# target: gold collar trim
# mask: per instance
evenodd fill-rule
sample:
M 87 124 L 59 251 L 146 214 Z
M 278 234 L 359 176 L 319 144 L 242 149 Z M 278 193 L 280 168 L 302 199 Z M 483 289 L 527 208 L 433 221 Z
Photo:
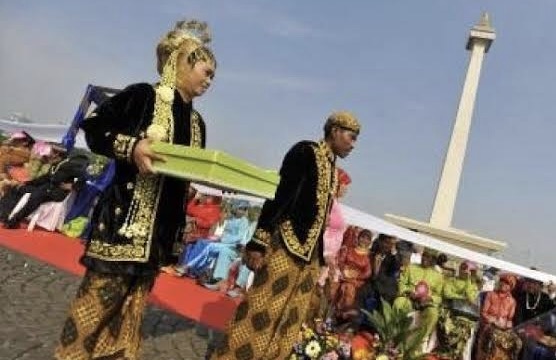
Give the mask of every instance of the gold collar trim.
M 334 154 L 332 150 L 328 144 L 325 140 L 322 140 L 318 142 L 319 149 L 321 147 L 326 154 L 326 158 L 327 157 L 329 161 L 335 163 L 336 159 L 336 155 Z

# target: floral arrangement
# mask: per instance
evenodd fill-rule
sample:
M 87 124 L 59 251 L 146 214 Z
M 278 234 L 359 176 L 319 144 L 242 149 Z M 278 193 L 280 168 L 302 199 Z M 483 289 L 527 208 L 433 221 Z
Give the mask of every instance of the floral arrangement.
M 304 323 L 298 339 L 288 360 L 345 360 L 349 359 L 358 360 L 420 360 L 439 359 L 431 354 L 421 354 L 420 350 L 424 337 L 423 329 L 412 327 L 412 319 L 407 312 L 394 308 L 387 301 L 382 300 L 381 310 L 376 310 L 371 313 L 361 309 L 362 312 L 375 329 L 377 333 L 360 332 L 356 334 L 352 332 L 341 333 L 333 326 L 333 322 L 329 319 L 325 321 L 316 319 L 314 329 Z M 423 296 L 427 295 L 426 286 L 422 285 L 419 291 Z
M 412 327 L 412 320 L 407 312 L 394 308 L 387 302 L 382 300 L 381 311 L 376 310 L 371 313 L 363 310 L 362 311 L 377 330 L 377 340 L 376 342 L 377 360 L 412 360 L 423 359 L 424 355 L 419 355 L 419 349 L 424 338 L 424 329 Z M 421 292 L 425 293 L 422 288 Z
M 316 319 L 314 329 L 303 323 L 298 342 L 294 345 L 291 356 L 287 360 L 344 360 L 351 359 L 351 341 L 352 333 L 340 334 L 336 333 L 331 320 L 324 321 Z

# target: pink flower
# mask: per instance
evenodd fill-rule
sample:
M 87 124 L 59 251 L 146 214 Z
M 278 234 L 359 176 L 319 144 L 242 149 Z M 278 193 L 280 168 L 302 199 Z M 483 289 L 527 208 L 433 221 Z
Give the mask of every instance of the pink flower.
M 417 284 L 414 291 L 414 294 L 417 299 L 425 299 L 430 296 L 429 295 L 429 288 L 428 284 L 424 281 L 421 281 L 417 283 Z
M 38 141 L 33 145 L 32 152 L 34 153 L 40 157 L 47 156 L 51 155 L 51 150 L 52 150 L 51 146 L 46 143 L 42 141 Z

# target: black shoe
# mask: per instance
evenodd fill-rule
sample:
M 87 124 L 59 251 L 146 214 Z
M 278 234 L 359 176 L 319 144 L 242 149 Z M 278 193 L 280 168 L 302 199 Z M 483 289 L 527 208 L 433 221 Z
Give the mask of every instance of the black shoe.
M 220 282 L 222 280 L 218 279 L 217 279 L 210 277 L 207 281 L 203 282 L 205 283 L 203 284 L 214 285 Z

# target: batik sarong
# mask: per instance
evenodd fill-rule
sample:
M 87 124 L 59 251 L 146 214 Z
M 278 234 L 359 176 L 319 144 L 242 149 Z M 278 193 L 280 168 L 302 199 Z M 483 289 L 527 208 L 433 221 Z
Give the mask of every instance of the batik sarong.
M 438 352 L 444 357 L 451 359 L 458 360 L 462 359 L 469 342 L 473 336 L 476 325 L 476 321 L 460 315 L 456 315 L 448 309 L 441 309 L 437 333 L 439 344 Z
M 111 359 L 134 360 L 138 358 L 141 341 L 141 324 L 149 293 L 154 283 L 154 276 L 146 276 L 142 277 L 130 275 L 108 274 L 99 273 L 88 270 L 70 307 L 70 313 L 64 325 L 59 345 L 55 351 L 55 358 L 59 360 L 88 360 L 100 358 L 106 360 Z
M 292 348 L 298 337 L 301 325 L 305 320 L 315 286 L 319 271 L 318 260 L 313 260 L 310 264 L 297 259 L 288 253 L 279 237 L 275 235 L 271 245 L 267 250 L 264 266 L 255 273 L 254 281 L 245 298 L 238 307 L 223 341 L 212 355 L 211 359 L 230 360 L 259 360 L 286 359 L 291 352 Z
M 517 360 L 522 346 L 522 340 L 511 330 L 502 330 L 489 325 L 487 328 L 484 324 L 480 332 L 476 360 Z

